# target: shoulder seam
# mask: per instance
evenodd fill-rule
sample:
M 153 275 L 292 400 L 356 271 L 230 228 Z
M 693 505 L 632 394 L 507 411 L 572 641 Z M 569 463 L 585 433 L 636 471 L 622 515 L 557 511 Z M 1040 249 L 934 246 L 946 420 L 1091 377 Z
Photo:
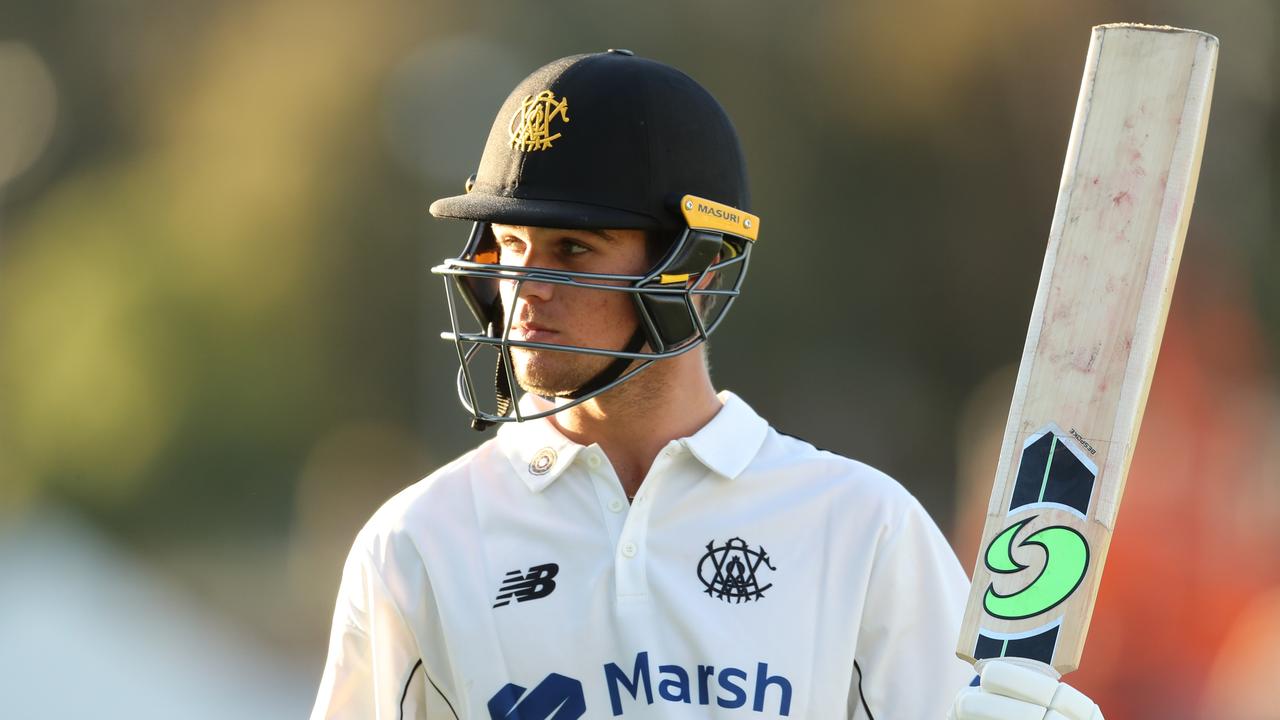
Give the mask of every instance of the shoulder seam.
M 835 455 L 840 455 L 840 454 L 823 447 L 818 446 L 814 443 L 800 436 L 774 428 L 774 431 L 778 434 L 807 444 L 819 451 L 829 453 Z

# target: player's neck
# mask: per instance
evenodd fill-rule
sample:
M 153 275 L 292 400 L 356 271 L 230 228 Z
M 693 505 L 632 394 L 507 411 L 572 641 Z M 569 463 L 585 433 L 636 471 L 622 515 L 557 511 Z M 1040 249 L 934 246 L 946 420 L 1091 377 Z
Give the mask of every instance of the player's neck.
M 722 406 L 716 394 L 700 352 L 694 351 L 655 364 L 612 390 L 592 400 L 553 416 L 552 420 L 565 436 L 581 445 L 600 444 L 611 463 L 629 497 L 635 494 L 658 453 L 671 441 L 694 434 L 715 416 Z

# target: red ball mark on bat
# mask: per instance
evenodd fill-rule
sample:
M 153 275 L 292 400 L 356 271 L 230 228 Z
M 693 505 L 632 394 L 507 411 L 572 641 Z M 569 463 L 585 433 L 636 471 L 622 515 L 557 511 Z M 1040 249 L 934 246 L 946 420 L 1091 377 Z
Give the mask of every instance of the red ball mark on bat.
M 1091 373 L 1095 363 L 1099 354 L 1101 347 L 1098 345 L 1089 350 L 1087 358 L 1083 349 L 1071 353 L 1070 361 L 1073 368 L 1083 373 Z
M 1168 175 L 1168 171 L 1166 171 L 1161 173 L 1159 180 L 1159 183 L 1162 190 L 1167 187 Z
M 1119 206 L 1123 203 L 1126 203 L 1132 205 L 1133 201 L 1128 191 L 1122 191 L 1112 197 L 1111 199 L 1114 205 Z
M 1093 185 L 1098 185 L 1100 180 L 1100 176 L 1094 176 L 1091 181 L 1092 186 Z
M 1132 149 L 1129 154 L 1129 159 L 1134 177 L 1145 177 L 1146 171 L 1142 164 L 1143 155 L 1141 151 L 1137 149 Z
M 1132 117 L 1126 117 L 1122 124 L 1125 129 L 1134 129 L 1134 123 Z

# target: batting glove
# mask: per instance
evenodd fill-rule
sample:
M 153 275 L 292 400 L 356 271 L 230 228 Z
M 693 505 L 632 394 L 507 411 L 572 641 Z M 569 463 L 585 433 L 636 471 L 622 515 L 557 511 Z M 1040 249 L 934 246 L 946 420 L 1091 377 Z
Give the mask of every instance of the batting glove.
M 994 660 L 987 663 L 981 673 L 979 686 L 966 688 L 959 693 L 949 715 L 949 720 L 1103 720 L 1102 712 L 1092 700 L 1068 684 L 1062 683 L 1040 672 L 1005 661 Z

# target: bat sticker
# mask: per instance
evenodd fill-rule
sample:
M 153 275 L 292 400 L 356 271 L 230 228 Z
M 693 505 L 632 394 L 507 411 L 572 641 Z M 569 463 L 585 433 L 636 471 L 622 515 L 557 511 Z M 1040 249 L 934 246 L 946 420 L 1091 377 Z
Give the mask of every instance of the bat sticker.
M 1050 505 L 1071 511 L 1082 519 L 1086 517 L 1098 472 L 1097 465 L 1086 455 L 1077 449 L 1075 442 L 1068 439 L 1056 424 L 1051 423 L 1028 437 L 1021 456 L 1016 480 L 1009 507 L 1009 514 L 1027 506 Z
M 1038 545 L 1045 551 L 1045 563 L 1039 575 L 1021 590 L 1005 595 L 998 593 L 991 584 L 984 595 L 983 606 L 987 613 L 998 618 L 1013 620 L 1028 618 L 1046 612 L 1070 597 L 1083 580 L 1089 566 L 1089 548 L 1084 536 L 1073 528 L 1062 526 L 1050 526 L 1039 529 L 1019 543 L 1019 547 Z M 986 567 L 994 573 L 1013 574 L 1028 568 L 1012 558 L 1013 539 L 1025 526 L 1038 516 L 1031 516 L 1016 523 L 999 534 L 988 547 L 986 554 Z
M 1049 625 L 1018 633 L 999 633 L 984 629 L 979 632 L 973 656 L 977 659 L 1008 657 L 1019 657 L 1033 659 L 1049 664 L 1052 660 L 1056 646 L 1061 625 L 1061 617 Z

